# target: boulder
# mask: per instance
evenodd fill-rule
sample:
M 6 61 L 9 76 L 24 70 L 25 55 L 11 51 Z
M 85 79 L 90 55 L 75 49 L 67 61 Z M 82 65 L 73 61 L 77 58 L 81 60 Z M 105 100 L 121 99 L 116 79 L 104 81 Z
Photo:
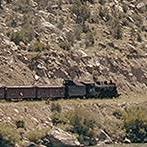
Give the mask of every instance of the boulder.
M 68 133 L 58 128 L 55 128 L 55 130 L 54 128 L 48 136 L 46 136 L 46 140 L 47 138 L 52 146 L 60 147 L 64 146 L 65 147 L 79 147 L 81 146 L 79 142 L 74 135 Z
M 124 143 L 130 144 L 132 142 L 127 138 L 125 138 L 124 141 Z
M 136 6 L 139 11 L 144 12 L 146 11 L 146 6 L 144 2 L 141 2 L 136 5 L 138 6 Z
M 54 34 L 58 33 L 56 34 L 60 33 L 60 30 L 54 25 L 49 22 L 48 22 L 44 20 L 43 21 L 41 24 L 42 31 L 43 30 L 47 30 L 51 33 L 56 33 Z

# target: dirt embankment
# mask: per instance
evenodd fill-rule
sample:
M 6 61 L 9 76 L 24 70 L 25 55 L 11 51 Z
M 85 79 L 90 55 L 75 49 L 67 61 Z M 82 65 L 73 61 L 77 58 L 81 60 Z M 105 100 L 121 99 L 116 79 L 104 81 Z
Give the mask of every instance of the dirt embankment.
M 50 144 L 57 144 L 60 139 L 60 144 L 71 144 L 75 141 L 85 145 L 93 145 L 107 143 L 120 143 L 141 142 L 145 142 L 146 137 L 140 138 L 141 130 L 143 130 L 146 123 L 146 108 L 147 103 L 146 96 L 138 95 L 134 96 L 123 96 L 119 99 L 107 100 L 108 99 L 101 100 L 97 100 L 93 99 L 89 100 L 61 100 L 57 101 L 25 102 L 11 102 L 13 103 L 1 102 L 0 105 L 0 133 L 4 136 L 11 141 L 13 141 L 21 146 L 27 146 L 30 142 L 34 142 L 34 144 L 40 144 L 47 145 L 46 139 Z M 129 130 L 134 128 L 136 124 L 138 125 L 138 129 L 133 133 Z M 12 127 L 5 126 L 3 131 L 2 127 L 7 124 Z M 144 135 L 146 134 L 145 130 L 143 131 Z M 139 121 L 139 125 L 136 123 Z M 134 133 L 137 132 L 137 134 Z

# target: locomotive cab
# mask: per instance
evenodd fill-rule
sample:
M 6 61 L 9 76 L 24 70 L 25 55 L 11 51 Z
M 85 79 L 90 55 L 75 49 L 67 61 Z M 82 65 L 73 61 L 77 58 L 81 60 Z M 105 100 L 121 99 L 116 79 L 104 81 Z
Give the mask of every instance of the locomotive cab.
M 84 98 L 86 95 L 86 91 L 85 84 L 84 86 L 81 82 L 70 80 L 66 80 L 64 81 L 65 91 L 65 98 Z
M 95 84 L 95 83 L 86 82 L 82 82 L 82 85 L 83 83 L 86 87 L 86 98 L 92 98 L 96 97 L 97 93 L 96 95 Z

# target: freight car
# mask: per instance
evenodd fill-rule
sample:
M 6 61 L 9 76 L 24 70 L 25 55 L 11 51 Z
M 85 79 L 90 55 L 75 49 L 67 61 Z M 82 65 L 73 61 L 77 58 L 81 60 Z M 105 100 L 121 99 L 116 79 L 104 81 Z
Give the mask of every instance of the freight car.
M 28 86 L 14 86 L 10 87 L 12 86 L 9 86 L 5 87 L 5 99 L 9 100 L 14 99 L 35 99 L 36 97 L 36 87 Z
M 118 97 L 119 95 L 118 93 L 116 84 L 111 82 L 110 83 L 106 82 L 99 82 L 93 83 L 83 82 L 79 82 L 71 80 L 65 80 L 63 84 L 63 86 L 22 86 L 12 86 L 0 87 L 0 98 L 3 99 L 9 100 L 13 99 L 22 100 L 20 99 L 33 100 L 31 99 L 36 100 L 48 98 L 54 99 L 65 98 L 109 98 Z
M 38 99 L 51 98 L 55 99 L 58 98 L 65 98 L 65 87 L 63 86 L 57 86 L 55 87 L 51 86 L 53 87 L 45 86 L 38 86 L 40 87 L 36 87 L 36 92 L 37 90 L 36 94 L 36 98 Z

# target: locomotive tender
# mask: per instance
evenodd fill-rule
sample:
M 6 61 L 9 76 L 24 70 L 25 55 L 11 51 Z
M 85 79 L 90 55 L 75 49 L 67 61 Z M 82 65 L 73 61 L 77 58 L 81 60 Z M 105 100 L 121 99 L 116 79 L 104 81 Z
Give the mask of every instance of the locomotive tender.
M 111 82 L 110 83 L 104 82 L 88 83 L 90 82 L 81 82 L 70 80 L 65 80 L 63 86 L 20 86 L 12 86 L 0 87 L 0 99 L 11 100 L 11 99 L 15 99 L 20 100 L 18 99 L 35 100 L 50 98 L 52 99 L 63 98 L 109 98 L 118 97 L 119 95 L 118 93 L 116 84 Z

